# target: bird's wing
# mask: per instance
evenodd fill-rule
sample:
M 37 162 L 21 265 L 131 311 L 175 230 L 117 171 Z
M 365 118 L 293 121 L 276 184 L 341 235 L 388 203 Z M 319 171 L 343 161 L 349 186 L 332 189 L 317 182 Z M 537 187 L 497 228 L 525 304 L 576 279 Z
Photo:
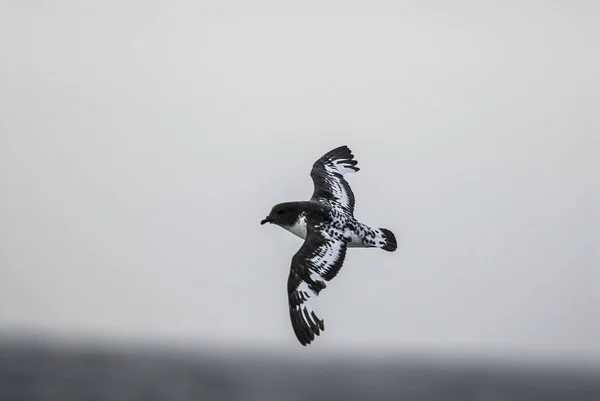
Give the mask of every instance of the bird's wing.
M 324 155 L 314 163 L 310 174 L 314 184 L 314 191 L 311 199 L 334 206 L 336 205 L 340 207 L 350 214 L 353 214 L 355 200 L 354 195 L 348 183 L 343 177 L 344 174 L 359 171 L 356 161 L 350 149 L 344 145 L 330 151 Z
M 345 258 L 347 242 L 342 233 L 331 231 L 320 230 L 309 224 L 307 228 L 307 236 L 303 245 L 292 259 L 290 273 L 288 279 L 288 290 L 290 317 L 294 333 L 302 345 L 308 345 L 324 328 L 324 322 L 319 313 L 316 304 L 317 298 L 321 290 L 327 287 L 325 282 L 334 278 L 341 268 Z

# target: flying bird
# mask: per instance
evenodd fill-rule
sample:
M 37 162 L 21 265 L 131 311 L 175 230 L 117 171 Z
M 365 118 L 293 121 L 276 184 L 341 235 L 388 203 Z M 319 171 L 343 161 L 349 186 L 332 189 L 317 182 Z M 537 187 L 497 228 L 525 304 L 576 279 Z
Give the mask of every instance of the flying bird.
M 368 248 L 376 247 L 392 253 L 398 248 L 395 236 L 390 230 L 383 228 L 373 228 L 356 220 L 354 216 L 355 196 L 343 175 L 360 171 L 350 149 L 346 146 L 341 146 L 326 153 L 314 163 L 310 174 L 314 185 L 314 191 L 310 200 L 280 203 L 274 206 L 267 217 L 260 224 L 271 223 L 279 226 L 303 239 L 304 243 L 292 258 L 290 271 L 287 284 L 290 319 L 295 334 L 300 343 L 305 346 L 311 343 L 324 329 L 324 321 L 318 311 L 316 299 L 329 281 L 336 277 L 344 261 L 347 248 L 351 247 Z

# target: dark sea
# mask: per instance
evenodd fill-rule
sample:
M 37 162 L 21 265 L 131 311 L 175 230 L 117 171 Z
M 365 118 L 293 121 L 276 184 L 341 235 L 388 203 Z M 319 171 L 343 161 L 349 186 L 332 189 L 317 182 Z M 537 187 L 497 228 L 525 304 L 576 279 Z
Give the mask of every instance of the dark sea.
M 559 366 L 551 366 L 522 368 L 481 364 L 453 363 L 430 360 L 343 358 L 297 361 L 290 357 L 246 353 L 242 356 L 231 353 L 137 350 L 122 350 L 98 347 L 68 347 L 37 343 L 33 344 L 11 342 L 0 346 L 0 400 L 71 401 L 175 401 L 222 400 L 277 401 L 342 400 L 465 401 L 470 400 L 493 401 L 555 400 L 568 401 L 600 401 L 600 376 L 597 371 L 586 369 L 563 369 Z

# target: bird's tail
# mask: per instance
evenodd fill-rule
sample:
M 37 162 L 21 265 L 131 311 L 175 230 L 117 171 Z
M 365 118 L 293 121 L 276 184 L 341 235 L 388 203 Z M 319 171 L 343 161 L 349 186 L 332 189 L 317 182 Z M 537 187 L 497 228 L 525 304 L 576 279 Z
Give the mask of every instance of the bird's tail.
M 378 247 L 386 251 L 391 252 L 395 251 L 397 248 L 397 243 L 395 235 L 389 230 L 384 228 L 380 228 L 375 230 L 376 236 L 376 243 Z

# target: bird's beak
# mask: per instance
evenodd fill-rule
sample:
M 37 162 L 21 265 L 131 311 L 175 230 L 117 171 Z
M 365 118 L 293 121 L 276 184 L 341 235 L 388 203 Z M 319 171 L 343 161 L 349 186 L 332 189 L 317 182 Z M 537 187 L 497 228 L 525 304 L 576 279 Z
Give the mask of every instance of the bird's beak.
M 266 223 L 270 223 L 272 221 L 270 217 L 271 216 L 267 216 L 266 218 L 261 221 L 261 225 L 264 225 Z

